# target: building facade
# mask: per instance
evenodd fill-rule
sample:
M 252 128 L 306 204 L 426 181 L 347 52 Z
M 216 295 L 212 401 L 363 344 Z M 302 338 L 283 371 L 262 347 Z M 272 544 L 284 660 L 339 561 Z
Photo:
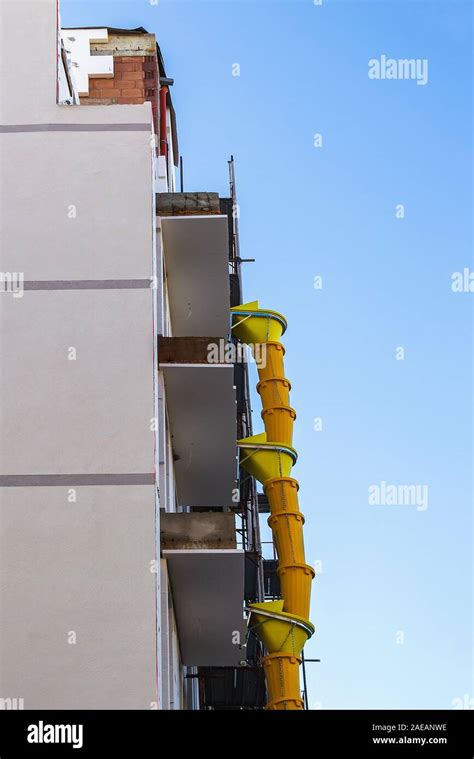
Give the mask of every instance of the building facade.
M 261 708 L 266 700 L 259 642 L 248 638 L 245 605 L 265 598 L 258 520 L 258 499 L 253 478 L 240 482 L 236 440 L 251 434 L 247 365 L 221 356 L 209 361 L 209 347 L 225 348 L 230 338 L 229 308 L 242 302 L 233 181 L 228 199 L 211 192 L 178 193 L 175 178 L 178 150 L 176 120 L 162 56 L 154 36 L 143 29 L 60 29 L 56 0 L 0 1 L 2 26 L 1 151 L 2 173 L 1 201 L 0 386 L 0 697 L 2 705 L 21 703 L 24 709 L 138 709 Z M 20 29 L 27 56 L 17 56 L 13 31 Z
M 179 156 L 177 125 L 169 79 L 155 36 L 143 28 L 61 28 L 57 0 L 0 0 L 2 39 L 1 139 L 0 378 L 0 707 L 36 709 L 304 709 L 308 703 L 300 683 L 303 645 L 315 630 L 308 617 L 314 568 L 306 564 L 297 481 L 290 475 L 298 455 L 292 446 L 295 411 L 290 405 L 290 383 L 285 375 L 281 338 L 287 321 L 280 313 L 243 301 L 234 162 L 229 160 L 229 197 L 211 191 L 185 192 L 175 179 Z M 248 364 L 252 352 L 257 361 L 264 433 L 252 435 Z M 268 513 L 274 554 L 266 561 L 262 556 L 259 514 Z M 20 30 L 29 56 L 16 56 L 16 36 L 10 30 Z

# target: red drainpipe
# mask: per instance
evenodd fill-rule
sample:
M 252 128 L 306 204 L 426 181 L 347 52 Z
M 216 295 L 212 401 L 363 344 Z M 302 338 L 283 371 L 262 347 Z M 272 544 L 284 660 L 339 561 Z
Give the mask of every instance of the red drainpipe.
M 167 156 L 168 149 L 167 144 L 167 128 L 166 117 L 167 111 L 166 98 L 168 91 L 168 87 L 164 84 L 160 89 L 160 155 Z

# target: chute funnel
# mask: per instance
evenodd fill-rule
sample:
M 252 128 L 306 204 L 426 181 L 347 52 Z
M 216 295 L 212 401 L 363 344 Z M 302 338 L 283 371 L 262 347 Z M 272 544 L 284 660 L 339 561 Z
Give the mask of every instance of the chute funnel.
M 306 642 L 314 634 L 314 626 L 306 619 L 283 612 L 283 600 L 269 602 L 250 604 L 251 615 L 248 627 L 259 637 L 268 653 L 284 653 L 299 656 Z
M 273 442 L 267 443 L 266 432 L 261 434 L 242 439 L 237 442 L 241 457 L 240 462 L 241 466 L 261 483 L 273 478 L 286 477 L 290 474 L 292 466 L 296 463 L 297 455 L 296 450 L 284 443 Z
M 232 326 L 232 334 L 244 343 L 251 344 L 267 343 L 269 341 L 278 342 L 288 326 L 285 317 L 280 313 L 266 309 L 260 309 L 258 301 L 254 301 L 231 308 Z

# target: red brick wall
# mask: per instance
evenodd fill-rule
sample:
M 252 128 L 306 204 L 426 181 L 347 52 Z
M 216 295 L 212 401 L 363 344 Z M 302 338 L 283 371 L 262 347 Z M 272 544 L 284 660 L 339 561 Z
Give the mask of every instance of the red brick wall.
M 156 56 L 114 56 L 114 78 L 89 78 L 89 97 L 81 97 L 81 104 L 87 105 L 128 104 L 142 104 L 147 101 L 152 102 L 152 107 L 156 134 L 159 134 L 159 113 L 158 100 L 159 96 L 158 65 Z
M 145 94 L 145 100 L 152 103 L 152 107 L 155 129 L 155 133 L 159 135 L 159 109 L 158 105 L 159 101 L 159 83 L 158 64 L 156 56 L 145 56 L 143 66 Z
M 89 78 L 89 98 L 83 98 L 85 103 L 98 99 L 123 104 L 142 104 L 145 100 L 145 76 L 143 68 L 145 57 L 114 57 L 114 78 Z

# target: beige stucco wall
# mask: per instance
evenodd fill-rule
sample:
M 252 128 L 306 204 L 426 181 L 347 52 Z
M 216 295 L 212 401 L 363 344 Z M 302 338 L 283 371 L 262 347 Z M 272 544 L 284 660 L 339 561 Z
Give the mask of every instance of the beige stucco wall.
M 59 487 L 11 488 L 2 493 L 0 501 L 0 671 L 1 697 L 24 698 L 24 709 L 148 709 L 156 699 L 154 656 L 155 626 L 155 574 L 150 570 L 154 555 L 154 488 L 144 487 L 77 487 L 76 502 L 68 502 L 68 489 Z
M 147 708 L 161 699 L 156 686 L 156 662 L 160 660 L 159 574 L 149 570 L 156 557 L 159 512 L 154 484 L 66 485 L 5 487 L 3 477 L 37 475 L 146 475 L 143 482 L 153 483 L 156 438 L 150 422 L 154 414 L 155 342 L 152 291 L 142 282 L 137 290 L 127 280 L 148 280 L 154 273 L 152 122 L 150 105 L 83 108 L 56 105 L 56 0 L 0 0 L 2 38 L 0 42 L 1 91 L 0 122 L 7 130 L 0 134 L 0 215 L 1 233 L 0 272 L 23 272 L 25 281 L 45 289 L 25 290 L 22 298 L 0 292 L 0 698 L 24 698 L 25 708 Z M 124 289 L 108 289 L 103 280 L 122 280 Z M 18 38 L 27 54 L 18 56 Z M 76 643 L 69 642 L 70 632 L 76 633 Z

